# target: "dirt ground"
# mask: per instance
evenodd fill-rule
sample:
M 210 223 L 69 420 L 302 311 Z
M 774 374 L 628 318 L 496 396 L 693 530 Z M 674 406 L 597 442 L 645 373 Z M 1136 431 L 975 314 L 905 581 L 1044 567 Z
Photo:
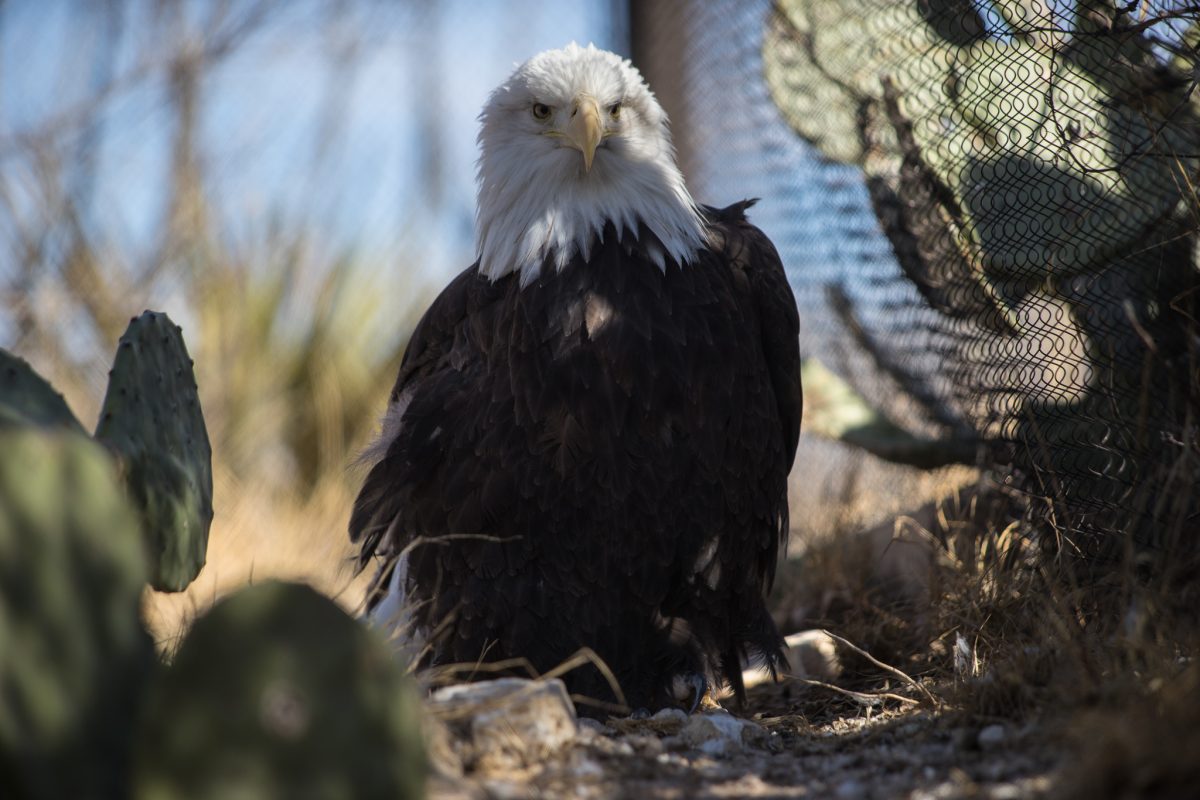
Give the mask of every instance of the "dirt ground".
M 872 711 L 836 697 L 823 704 L 819 696 L 828 692 L 818 687 L 769 687 L 751 692 L 746 708 L 734 715 L 754 724 L 742 727 L 741 741 L 715 739 L 700 743 L 680 735 L 682 716 L 644 720 L 615 719 L 603 724 L 582 719 L 577 739 L 540 762 L 526 768 L 435 778 L 429 795 L 436 800 L 494 798 L 909 798 L 919 800 L 950 798 L 1027 798 L 1054 796 L 1054 777 L 1061 762 L 1060 750 L 1034 726 L 970 722 L 951 712 L 937 712 L 911 706 Z

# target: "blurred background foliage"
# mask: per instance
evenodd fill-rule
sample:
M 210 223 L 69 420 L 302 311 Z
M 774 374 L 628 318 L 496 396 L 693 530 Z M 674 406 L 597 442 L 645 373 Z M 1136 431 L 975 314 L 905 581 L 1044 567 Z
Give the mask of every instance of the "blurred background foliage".
M 576 39 L 614 48 L 623 40 L 621 4 L 600 0 L 560 7 L 547 2 L 486 3 L 355 0 L 134 0 L 27 2 L 0 1 L 0 345 L 26 358 L 58 388 L 87 426 L 96 418 L 112 348 L 129 319 L 148 307 L 164 311 L 184 326 L 214 450 L 215 515 L 207 569 L 184 595 L 149 597 L 148 618 L 161 646 L 169 646 L 183 623 L 232 587 L 269 576 L 306 580 L 352 607 L 359 601 L 348 565 L 344 529 L 357 478 L 351 464 L 375 428 L 412 327 L 437 288 L 472 259 L 474 116 L 498 77 L 533 52 Z

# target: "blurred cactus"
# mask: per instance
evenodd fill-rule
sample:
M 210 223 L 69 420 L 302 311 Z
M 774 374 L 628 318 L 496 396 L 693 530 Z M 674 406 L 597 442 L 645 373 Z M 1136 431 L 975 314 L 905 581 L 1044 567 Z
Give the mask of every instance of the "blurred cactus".
M 84 429 L 71 411 L 63 397 L 22 359 L 0 348 L 0 427 L 19 426 L 30 426 L 48 428 L 65 428 L 78 433 L 84 433 Z
M 867 175 L 896 188 L 902 157 L 915 160 L 946 193 L 935 199 L 936 213 L 954 218 L 954 241 L 975 274 L 1015 281 L 1031 269 L 1059 277 L 1102 270 L 1115 258 L 1140 248 L 1147 229 L 1169 219 L 1180 201 L 1188 197 L 1200 147 L 1200 107 L 1190 95 L 1190 63 L 1163 64 L 1155 55 L 1155 41 L 1118 5 L 1109 1 L 1071 4 L 1061 12 L 1080 35 L 1069 37 L 1032 5 L 1013 0 L 991 4 L 1009 29 L 1004 36 L 987 36 L 976 6 L 964 0 L 882 3 L 872 0 L 775 0 L 763 45 L 764 75 L 774 101 L 792 128 L 830 159 L 862 166 Z M 913 146 L 901 153 L 893 126 L 897 115 L 910 122 Z M 890 125 L 883 104 L 887 82 L 898 100 Z
M 172 664 L 150 694 L 135 743 L 134 796 L 142 800 L 248 797 L 326 798 L 383 797 L 404 799 L 422 797 L 426 766 L 419 725 L 418 700 L 388 649 L 364 626 L 347 616 L 335 603 L 306 586 L 273 582 L 249 587 L 224 600 L 196 622 Z
M 151 584 L 158 590 L 181 591 L 193 580 L 205 563 L 208 534 L 213 515 L 211 451 L 192 368 L 180 329 L 164 314 L 147 311 L 130 323 L 119 344 L 95 437 L 119 454 L 129 491 L 140 510 L 152 563 Z
M 151 560 L 150 581 L 154 589 L 180 592 L 194 579 L 205 563 L 208 534 L 213 515 L 211 451 L 191 363 L 179 328 L 164 314 L 148 311 L 131 321 L 119 344 L 95 437 L 117 455 L 129 494 L 140 512 L 148 553 Z M 0 426 L 60 427 L 82 434 L 83 430 L 63 398 L 24 361 L 0 349 Z
M 826 158 L 861 168 L 873 211 L 904 275 L 933 312 L 909 330 L 927 326 L 944 366 L 910 382 L 890 347 L 881 347 L 849 313 L 830 303 L 846 331 L 882 377 L 893 379 L 925 410 L 944 407 L 951 413 L 933 419 L 957 432 L 945 450 L 1014 466 L 1031 492 L 1053 498 L 1055 522 L 1074 551 L 1119 564 L 1128 534 L 1139 547 L 1157 551 L 1186 513 L 1167 513 L 1180 452 L 1193 437 L 1196 401 L 1193 297 L 1197 296 L 1196 172 L 1200 167 L 1200 101 L 1194 91 L 1200 30 L 1194 14 L 1105 0 L 971 2 L 967 0 L 773 0 L 762 46 L 763 72 L 773 102 L 792 129 Z M 930 455 L 919 443 L 895 436 L 876 414 L 829 427 L 840 438 L 884 457 Z M 942 406 L 926 403 L 936 385 Z
M 130 728 L 140 687 L 153 658 L 152 642 L 139 625 L 138 608 L 147 573 L 136 514 L 128 503 L 112 463 L 102 448 L 81 436 L 25 428 L 0 430 L 0 797 L 90 798 L 123 796 Z

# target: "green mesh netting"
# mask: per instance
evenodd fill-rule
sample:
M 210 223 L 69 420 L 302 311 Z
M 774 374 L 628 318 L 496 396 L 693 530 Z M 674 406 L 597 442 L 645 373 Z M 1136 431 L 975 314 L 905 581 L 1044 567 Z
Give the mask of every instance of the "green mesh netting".
M 949 461 L 968 453 L 1041 503 L 1046 520 L 1072 544 L 1093 548 L 1129 531 L 1150 547 L 1192 521 L 1196 488 L 1196 339 L 1192 302 L 1196 289 L 1197 175 L 1200 170 L 1200 98 L 1196 92 L 1200 3 L 1039 0 L 730 0 L 633 6 L 634 52 L 672 115 L 681 161 L 699 198 L 713 203 L 761 195 L 755 218 L 779 246 L 802 310 L 802 350 L 848 380 L 876 409 L 915 435 L 942 441 Z

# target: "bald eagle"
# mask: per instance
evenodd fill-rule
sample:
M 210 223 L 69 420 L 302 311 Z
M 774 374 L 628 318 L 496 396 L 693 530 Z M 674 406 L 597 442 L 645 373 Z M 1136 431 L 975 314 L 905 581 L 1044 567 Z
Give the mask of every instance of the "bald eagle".
M 370 468 L 352 512 L 349 535 L 360 547 L 360 565 L 379 562 L 369 602 L 375 613 L 402 606 L 404 635 L 421 643 L 420 666 L 521 660 L 544 674 L 586 646 L 599 656 L 619 683 L 619 695 L 597 668 L 577 669 L 565 677 L 574 696 L 650 710 L 680 704 L 693 708 L 705 692 L 725 683 L 741 698 L 743 659 L 758 659 L 772 669 L 782 664 L 781 639 L 763 603 L 788 529 L 786 480 L 796 449 L 801 413 L 797 308 L 775 248 L 746 218 L 749 200 L 719 210 L 695 204 L 675 163 L 666 115 L 633 65 L 610 52 L 574 45 L 530 58 L 492 93 L 480 117 L 476 262 L 455 278 L 429 307 L 411 337 L 383 422 L 381 436 L 364 457 Z

